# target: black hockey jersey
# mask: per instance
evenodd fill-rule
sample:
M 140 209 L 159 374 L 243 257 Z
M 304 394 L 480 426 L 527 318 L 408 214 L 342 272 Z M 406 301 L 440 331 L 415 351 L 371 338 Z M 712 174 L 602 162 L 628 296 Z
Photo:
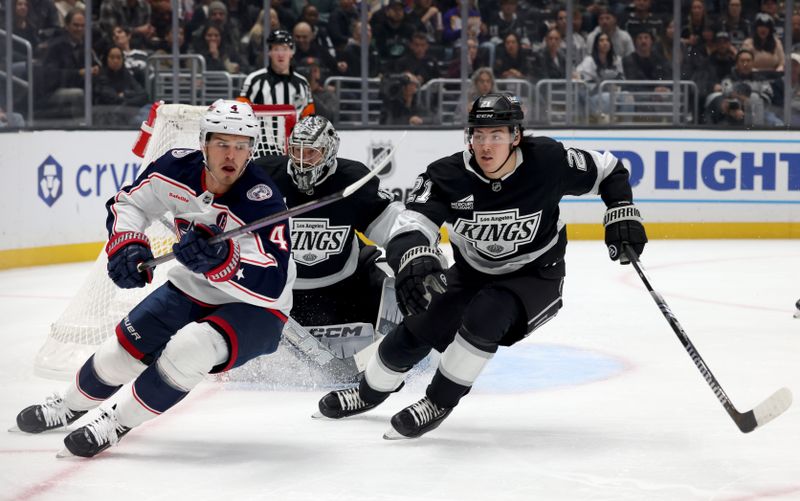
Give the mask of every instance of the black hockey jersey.
M 525 137 L 518 149 L 516 168 L 501 179 L 489 179 L 483 173 L 470 152 L 465 151 L 434 161 L 418 179 L 406 204 L 407 209 L 400 217 L 392 232 L 392 239 L 387 252 L 390 263 L 395 270 L 402 254 L 410 246 L 422 244 L 434 245 L 441 225 L 447 228 L 457 264 L 491 276 L 516 272 L 524 268 L 550 266 L 563 259 L 566 243 L 565 225 L 559 218 L 559 202 L 564 195 L 600 194 L 607 206 L 633 199 L 627 171 L 619 160 L 609 153 L 566 148 L 560 143 L 545 137 Z M 396 241 L 395 237 L 409 232 L 418 232 L 417 237 L 410 235 Z
M 124 188 L 107 202 L 108 215 L 106 223 L 109 235 L 125 231 L 144 231 L 151 223 L 169 214 L 177 231 L 185 231 L 192 222 L 218 226 L 224 230 L 230 230 L 286 209 L 283 199 L 277 186 L 262 170 L 249 165 L 227 193 L 217 197 L 206 189 L 204 161 L 201 151 L 186 149 L 172 149 L 152 163 L 131 185 Z M 222 304 L 238 301 L 282 311 L 288 315 L 292 305 L 292 286 L 297 271 L 290 257 L 291 250 L 286 220 L 239 237 L 241 264 L 236 276 L 226 282 L 212 282 L 204 276 L 179 265 L 170 268 L 168 278 L 172 283 L 191 297 L 209 304 Z
M 294 288 L 299 289 L 313 289 L 332 285 L 352 275 L 357 270 L 359 247 L 354 230 L 360 231 L 370 240 L 379 245 L 385 245 L 394 220 L 403 208 L 402 203 L 395 201 L 392 193 L 380 189 L 378 179 L 374 178 L 347 198 L 291 219 L 292 255 L 296 263 L 298 276 Z M 369 171 L 363 163 L 337 157 L 335 166 L 319 181 L 310 195 L 299 190 L 289 175 L 289 158 L 285 156 L 264 156 L 255 161 L 276 183 L 284 195 L 287 206 L 291 208 L 337 192 L 365 176 Z

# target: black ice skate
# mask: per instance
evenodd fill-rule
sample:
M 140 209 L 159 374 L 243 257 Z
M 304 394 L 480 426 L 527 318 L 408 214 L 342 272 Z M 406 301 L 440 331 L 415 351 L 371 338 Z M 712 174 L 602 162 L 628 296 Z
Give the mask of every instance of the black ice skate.
M 386 432 L 383 438 L 389 440 L 412 438 L 416 438 L 438 427 L 445 418 L 452 412 L 453 408 L 447 408 L 441 407 L 434 403 L 426 396 L 423 399 L 405 408 L 396 414 L 391 419 L 391 423 L 393 428 Z
M 355 415 L 362 413 L 374 408 L 382 402 L 372 403 L 367 402 L 361 399 L 358 386 L 348 389 L 331 391 L 319 400 L 319 412 L 314 414 L 312 417 L 317 418 L 325 417 L 334 419 L 338 419 Z
M 110 410 L 103 410 L 98 418 L 88 424 L 73 431 L 64 439 L 65 449 L 58 453 L 56 457 L 67 457 L 72 455 L 83 457 L 93 457 L 118 442 L 130 429 L 118 423 L 115 410 L 116 406 Z
M 38 433 L 59 428 L 65 427 L 78 419 L 86 413 L 86 411 L 76 411 L 68 409 L 61 396 L 56 393 L 46 399 L 44 404 L 32 405 L 24 409 L 18 414 L 16 419 L 17 427 L 9 431 L 20 431 L 28 433 Z

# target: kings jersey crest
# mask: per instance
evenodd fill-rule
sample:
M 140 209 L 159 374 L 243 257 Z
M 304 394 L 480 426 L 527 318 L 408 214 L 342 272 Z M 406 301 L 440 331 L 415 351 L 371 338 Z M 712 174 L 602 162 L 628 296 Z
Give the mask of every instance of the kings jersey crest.
M 459 218 L 453 226 L 453 230 L 460 236 L 471 243 L 482 253 L 494 258 L 502 258 L 516 253 L 520 246 L 532 242 L 537 232 L 541 216 L 541 211 L 525 216 L 519 216 L 519 209 L 486 212 L 476 211 L 470 219 Z

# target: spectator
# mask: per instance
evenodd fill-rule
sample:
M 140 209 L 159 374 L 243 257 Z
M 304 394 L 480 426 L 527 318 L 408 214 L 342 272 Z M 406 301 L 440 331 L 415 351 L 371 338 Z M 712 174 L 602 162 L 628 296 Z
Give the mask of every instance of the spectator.
M 776 36 L 780 39 L 783 39 L 784 29 L 784 19 L 780 8 L 779 7 L 777 0 L 761 0 L 760 5 L 760 12 L 769 16 L 772 20 Z M 758 15 L 756 14 L 756 20 Z
M 387 77 L 387 85 L 383 92 L 383 104 L 379 121 L 381 125 L 421 125 L 425 122 L 426 110 L 419 102 L 418 97 L 419 83 L 414 76 L 408 73 Z
M 22 115 L 16 112 L 8 113 L 0 106 L 0 129 L 5 128 L 21 128 L 25 127 L 25 121 Z
M 462 0 L 455 0 L 455 6 L 447 10 L 443 15 L 443 23 L 442 42 L 446 45 L 453 45 L 461 36 L 462 23 L 461 16 L 461 4 Z M 475 6 L 475 0 L 467 0 L 471 3 L 468 12 L 468 37 L 478 38 L 480 40 L 485 39 L 488 33 L 486 26 L 482 21 L 480 12 Z
M 633 53 L 634 49 L 633 41 L 629 33 L 617 26 L 617 20 L 616 16 L 611 10 L 606 7 L 598 8 L 599 15 L 598 18 L 598 25 L 587 37 L 587 45 L 591 47 L 594 46 L 594 40 L 601 32 L 607 34 L 613 45 L 615 53 L 623 58 Z
M 198 40 L 197 53 L 204 57 L 207 71 L 224 71 L 235 74 L 242 72 L 247 72 L 249 68 L 244 66 L 239 53 L 232 50 L 227 46 L 227 42 L 220 29 L 216 24 L 207 24 L 201 34 L 201 41 Z
M 663 31 L 663 20 L 652 13 L 651 10 L 652 5 L 651 0 L 633 0 L 633 10 L 629 13 L 624 26 L 625 30 L 634 38 L 639 31 L 650 31 L 654 36 Z
M 469 38 L 467 41 L 468 52 L 467 65 L 467 75 L 472 74 L 475 69 L 480 67 L 487 63 L 480 55 L 478 41 L 474 38 Z M 461 78 L 461 68 L 460 49 L 458 50 L 453 60 L 449 63 L 447 73 L 447 78 Z
M 602 123 L 607 123 L 611 105 L 611 96 L 609 91 L 599 92 L 601 82 L 608 80 L 624 80 L 624 73 L 621 58 L 615 54 L 613 46 L 607 34 L 601 33 L 595 39 L 591 55 L 586 56 L 576 69 L 577 77 L 586 83 L 589 88 L 589 100 L 590 116 L 595 120 Z M 629 98 L 623 96 L 623 100 Z
M 508 79 L 523 79 L 527 78 L 531 75 L 529 59 L 520 46 L 519 39 L 515 33 L 511 32 L 506 35 L 503 46 L 498 48 L 494 68 L 494 72 L 499 78 Z
M 215 26 L 218 30 L 222 39 L 230 54 L 239 54 L 241 50 L 240 43 L 241 37 L 240 30 L 236 24 L 229 19 L 227 7 L 221 0 L 214 0 L 208 6 L 208 22 L 192 33 L 192 43 L 196 52 L 201 53 L 206 42 L 204 38 L 207 26 L 211 25 Z
M 425 33 L 421 32 L 415 32 L 412 36 L 409 48 L 410 52 L 398 59 L 394 66 L 394 73 L 403 73 L 407 72 L 413 74 L 421 85 L 430 80 L 440 77 L 440 73 L 436 62 L 428 54 L 429 44 Z
M 85 11 L 85 5 L 83 1 L 77 0 L 58 0 L 54 2 L 58 15 L 58 25 L 61 27 L 65 27 L 65 23 L 64 19 L 67 13 L 71 10 L 75 8 L 81 9 Z
M 409 21 L 414 25 L 416 30 L 425 33 L 427 39 L 430 44 L 439 44 L 442 38 L 443 26 L 442 14 L 437 6 L 433 5 L 433 0 L 414 0 L 412 11 L 408 13 Z
M 397 60 L 405 55 L 415 29 L 410 21 L 405 17 L 404 6 L 401 0 L 390 0 L 388 4 L 382 11 L 383 15 L 375 15 L 372 20 L 373 34 L 380 59 L 382 65 L 391 68 Z
M 785 58 L 783 45 L 775 34 L 775 26 L 772 17 L 762 12 L 756 15 L 753 34 L 751 38 L 746 39 L 742 45 L 742 49 L 752 51 L 754 55 L 753 69 L 759 71 L 783 71 L 784 67 Z
M 791 92 L 788 94 L 791 101 L 792 123 L 795 126 L 800 125 L 800 53 L 791 53 Z
M 703 0 L 691 0 L 689 15 L 682 29 L 681 36 L 682 41 L 688 46 L 696 45 L 701 39 L 703 30 L 706 26 L 711 24 L 708 19 L 706 13 L 705 5 Z
M 84 10 L 74 9 L 65 16 L 66 28 L 64 35 L 50 43 L 47 53 L 43 62 L 43 68 L 47 75 L 44 85 L 45 101 L 48 109 L 60 111 L 73 118 L 83 116 L 84 106 L 84 83 L 85 76 L 84 53 L 84 39 L 85 19 Z M 91 68 L 92 77 L 99 73 L 99 62 L 96 56 L 92 53 L 95 64 Z
M 325 76 L 319 61 L 312 56 L 298 62 L 297 71 L 302 74 L 307 78 L 314 101 L 316 114 L 324 117 L 333 122 L 338 121 L 339 100 L 334 87 L 324 85 Z
M 313 31 L 311 27 L 308 23 L 301 21 L 294 26 L 292 34 L 296 44 L 293 60 L 298 63 L 309 58 L 314 58 L 322 65 L 327 75 L 337 75 L 345 73 L 348 64 L 342 61 L 338 62 L 323 48 L 316 43 L 313 37 Z
M 28 41 L 34 50 L 37 48 L 39 42 L 38 35 L 38 29 L 30 22 L 29 15 L 29 4 L 28 0 L 15 0 L 15 8 L 13 20 L 13 34 L 22 38 Z
M 500 9 L 494 12 L 487 22 L 488 34 L 492 43 L 496 45 L 502 42 L 508 33 L 513 32 L 516 34 L 523 48 L 530 49 L 531 43 L 527 31 L 522 19 L 517 15 L 518 5 L 518 0 L 500 0 Z
M 579 8 L 573 9 L 573 66 L 576 66 L 582 62 L 588 53 L 587 40 L 581 30 L 583 21 L 583 14 Z M 567 36 L 567 11 L 561 7 L 557 12 L 555 26 L 561 36 L 560 49 L 566 58 L 567 46 L 566 42 Z
M 114 45 L 122 49 L 124 57 L 125 66 L 133 75 L 141 85 L 144 85 L 148 54 L 145 50 L 133 49 L 130 44 L 131 40 L 131 32 L 130 28 L 120 26 L 116 26 L 113 30 L 112 38 Z
M 337 52 L 343 49 L 348 42 L 348 39 L 351 33 L 351 28 L 353 23 L 358 20 L 358 13 L 355 4 L 355 0 L 339 0 L 338 8 L 334 9 L 331 13 L 328 22 L 328 29 L 330 37 Z
M 289 2 L 284 0 L 271 0 L 271 8 L 276 10 L 281 26 L 289 28 L 293 27 L 296 21 L 295 14 L 289 6 Z
M 481 67 L 474 72 L 471 78 L 471 87 L 468 99 L 468 108 L 472 109 L 471 106 L 478 97 L 490 93 L 497 92 L 495 78 L 491 68 L 487 67 Z
M 792 36 L 793 45 L 792 48 L 792 52 L 800 53 L 800 10 L 798 10 L 791 16 Z
M 59 16 L 53 0 L 29 0 L 28 5 L 28 19 L 32 26 L 38 29 L 38 38 L 40 43 L 48 41 L 61 35 Z
M 713 80 L 715 84 L 721 84 L 722 80 L 732 72 L 734 66 L 737 52 L 731 41 L 730 35 L 726 32 L 718 32 L 715 36 L 713 48 L 708 62 L 712 72 Z
M 358 21 L 353 24 L 352 32 L 353 36 L 349 40 L 347 44 L 340 54 L 340 61 L 346 62 L 345 76 L 354 77 L 361 77 L 361 22 Z M 373 78 L 377 76 L 381 73 L 380 62 L 378 52 L 372 40 L 372 27 L 367 23 L 368 63 L 368 70 L 367 74 L 369 78 Z
M 673 61 L 673 53 L 674 21 L 670 19 L 664 26 L 663 30 L 659 34 L 659 38 L 658 42 L 654 48 L 654 51 L 659 54 L 659 56 L 666 60 L 671 68 Z M 679 65 L 683 67 L 685 55 L 688 53 L 688 48 L 682 40 L 679 40 L 679 47 L 678 51 Z
M 539 64 L 536 73 L 536 79 L 562 79 L 566 78 L 566 63 L 565 56 L 560 49 L 562 40 L 559 32 L 555 27 L 547 32 L 544 41 L 545 45 L 542 50 L 537 59 Z
M 318 11 L 321 23 L 324 25 L 329 25 L 332 13 L 336 10 L 337 6 L 337 0 L 309 0 L 307 4 L 314 6 Z M 350 31 L 345 31 L 345 37 L 349 32 Z
M 151 5 L 145 0 L 103 0 L 100 4 L 100 23 L 104 32 L 111 34 L 114 26 L 121 26 L 130 28 L 134 36 L 139 37 L 143 41 L 149 40 L 151 36 L 156 32 L 151 23 Z
M 745 125 L 746 114 L 745 109 L 750 107 L 750 102 L 751 90 L 747 84 L 738 84 L 729 94 L 725 95 L 718 93 L 709 96 L 709 102 L 705 108 L 705 122 L 712 125 L 741 126 Z
M 327 27 L 320 25 L 320 17 L 319 10 L 313 5 L 309 3 L 302 8 L 300 17 L 298 21 L 306 22 L 311 27 L 313 34 L 313 40 L 320 46 L 328 52 L 331 56 L 335 58 L 337 54 L 332 40 L 330 37 Z
M 739 48 L 746 38 L 750 37 L 751 31 L 751 25 L 749 20 L 744 18 L 742 14 L 742 0 L 728 0 L 727 8 L 721 18 L 719 27 L 721 31 L 729 33 L 731 41 L 736 48 Z
M 773 104 L 775 93 L 772 82 L 760 78 L 755 74 L 753 66 L 754 56 L 753 52 L 747 49 L 741 49 L 736 56 L 734 68 L 728 76 L 724 78 L 721 84 L 721 89 L 723 93 L 727 95 L 731 93 L 734 86 L 738 83 L 744 83 L 749 86 L 753 94 L 758 96 L 763 102 L 766 107 Z
M 264 61 L 263 46 L 264 42 L 263 31 L 263 21 L 264 11 L 261 10 L 256 20 L 247 34 L 242 39 L 242 44 L 245 44 L 246 59 L 249 65 L 254 68 L 259 67 L 264 67 Z M 270 9 L 270 33 L 278 30 L 282 30 L 277 13 L 274 9 Z
M 623 67 L 625 79 L 630 80 L 672 80 L 672 75 L 671 66 L 658 54 L 653 51 L 653 35 L 647 31 L 642 31 L 637 34 L 635 41 L 635 52 L 623 58 Z M 668 90 L 666 87 L 656 87 L 656 92 L 664 92 Z
M 97 125 L 130 125 L 139 123 L 136 119 L 140 109 L 147 104 L 147 96 L 146 92 L 124 65 L 124 55 L 120 47 L 112 46 L 103 57 L 103 65 L 93 84 L 94 95 L 93 100 L 94 104 L 99 105 L 94 111 L 94 120 Z

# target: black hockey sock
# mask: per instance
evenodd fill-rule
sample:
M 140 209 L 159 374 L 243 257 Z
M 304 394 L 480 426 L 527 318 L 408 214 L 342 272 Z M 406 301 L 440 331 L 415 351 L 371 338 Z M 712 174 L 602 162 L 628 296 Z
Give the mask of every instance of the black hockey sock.
M 433 378 L 426 390 L 426 394 L 431 401 L 441 407 L 447 408 L 451 408 L 456 406 L 461 398 L 471 390 L 471 386 L 466 386 L 456 383 L 444 376 L 438 368 Z

